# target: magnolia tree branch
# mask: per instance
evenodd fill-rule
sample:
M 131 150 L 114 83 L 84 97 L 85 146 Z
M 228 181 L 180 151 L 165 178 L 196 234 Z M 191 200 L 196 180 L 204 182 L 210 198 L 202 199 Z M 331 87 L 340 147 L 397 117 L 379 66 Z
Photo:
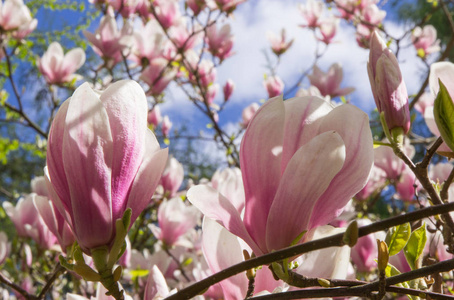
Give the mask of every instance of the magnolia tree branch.
M 254 258 L 232 266 L 223 270 L 181 290 L 177 293 L 166 298 L 166 299 L 171 300 L 189 299 L 201 293 L 213 285 L 225 279 L 253 268 L 279 261 L 312 251 L 332 247 L 345 245 L 343 241 L 344 234 L 342 233 L 328 237 L 308 242 L 298 245 L 280 250 Z M 454 202 L 429 207 L 402 215 L 393 217 L 359 228 L 358 237 L 366 236 L 368 234 L 384 230 L 392 227 L 398 225 L 419 220 L 427 217 L 449 212 L 454 210 Z M 425 275 L 433 273 L 433 269 L 421 268 Z M 447 264 L 451 267 L 454 261 L 449 260 Z M 418 273 L 419 277 L 424 276 Z
M 22 99 L 17 87 L 13 78 L 12 71 L 12 64 L 6 48 L 7 47 L 2 47 L 3 51 L 5 55 L 7 68 L 8 72 L 8 79 L 11 85 L 19 107 L 18 108 L 6 102 L 3 105 L 8 109 L 20 115 L 26 123 L 22 124 L 31 128 L 44 138 L 47 139 L 47 134 L 40 126 L 30 119 L 28 115 L 24 112 L 23 108 Z
M 28 292 L 21 287 L 17 285 L 13 282 L 10 280 L 0 272 L 0 282 L 7 286 L 11 287 L 13 289 L 22 295 L 25 299 L 30 300 L 39 300 L 40 298 L 34 296 L 29 294 Z

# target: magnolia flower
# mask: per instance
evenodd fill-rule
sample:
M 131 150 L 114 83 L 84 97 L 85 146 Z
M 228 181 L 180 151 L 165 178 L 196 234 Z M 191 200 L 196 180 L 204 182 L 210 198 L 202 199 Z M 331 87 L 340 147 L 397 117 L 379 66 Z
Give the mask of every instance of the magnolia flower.
M 263 84 L 268 93 L 269 98 L 271 98 L 275 97 L 279 95 L 283 92 L 284 88 L 284 84 L 282 80 L 277 76 L 269 76 L 271 77 L 267 77 L 264 81 Z
M 206 38 L 209 50 L 212 55 L 218 57 L 221 61 L 227 58 L 232 55 L 233 41 L 233 36 L 231 33 L 231 26 L 228 24 L 223 25 L 218 32 L 215 23 L 207 28 L 206 33 Z
M 163 58 L 157 58 L 152 60 L 148 66 L 141 74 L 140 79 L 149 85 L 149 90 L 146 94 L 156 95 L 156 96 L 161 94 L 170 82 L 174 79 L 177 74 L 177 72 L 174 67 L 169 66 L 168 61 Z
M 161 128 L 163 135 L 167 137 L 169 135 L 170 131 L 171 127 L 172 129 L 173 124 L 170 120 L 170 119 L 167 115 L 165 116 L 164 116 L 161 124 Z
M 243 217 L 228 199 L 209 186 L 203 185 L 192 187 L 187 194 L 188 199 L 208 217 L 214 219 L 232 233 L 243 239 L 257 255 L 290 246 L 302 232 L 328 223 L 338 216 L 351 197 L 364 187 L 373 162 L 373 149 L 367 114 L 352 105 L 342 105 L 334 108 L 321 98 L 311 96 L 289 99 L 284 102 L 281 97 L 272 98 L 259 109 L 251 121 L 243 137 L 240 152 L 240 161 L 245 191 L 245 208 Z
M 320 34 L 321 32 L 322 37 L 318 39 L 326 44 L 330 44 L 335 36 L 337 32 L 337 29 L 339 25 L 339 19 L 335 18 L 336 17 L 332 17 L 330 18 L 325 20 L 319 25 L 320 29 Z
M 184 169 L 182 164 L 178 160 L 171 156 L 168 159 L 166 166 L 162 174 L 160 182 L 164 190 L 164 193 L 168 193 L 168 197 L 173 197 L 179 189 L 183 181 L 184 177 Z
M 46 180 L 44 176 L 37 176 L 31 180 L 31 187 L 32 193 L 35 193 L 40 196 L 49 197 L 48 191 L 46 183 Z
M 137 4 L 138 4 L 138 0 L 112 0 L 109 2 L 113 7 L 113 8 L 121 14 L 124 18 L 128 18 L 133 14 L 135 13 Z
M 131 51 L 132 55 L 129 57 L 139 64 L 146 66 L 148 62 L 154 59 L 162 56 L 164 51 L 164 41 L 163 35 L 159 26 L 156 20 L 150 20 L 144 26 L 141 21 L 137 26 L 138 28 L 134 30 L 133 37 L 133 42 Z
M 410 202 L 415 200 L 415 195 L 416 191 L 420 190 L 421 186 L 417 180 L 415 175 L 406 164 L 404 170 L 399 179 L 399 180 L 396 184 L 396 189 L 397 195 L 400 200 Z
M 36 28 L 37 20 L 33 21 L 31 16 L 30 11 L 27 6 L 23 2 L 23 0 L 5 0 L 4 2 L 0 0 L 0 28 L 6 31 L 18 30 L 24 26 L 28 27 L 31 22 L 34 22 Z
M 193 12 L 196 17 L 206 6 L 206 4 L 205 0 L 187 0 L 186 2 L 188 6 Z
M 102 17 L 99 27 L 94 34 L 84 30 L 83 33 L 86 38 L 92 43 L 93 49 L 96 53 L 108 61 L 110 67 L 122 60 L 122 52 L 124 50 L 132 45 L 133 39 L 131 35 L 133 30 L 132 26 L 126 21 L 121 31 L 117 29 L 117 23 L 113 14 L 108 13 Z
M 250 253 L 251 249 L 245 244 L 240 242 L 238 237 L 234 235 L 210 218 L 205 217 L 202 226 L 202 248 L 204 256 L 212 273 L 216 273 L 241 262 L 244 261 L 243 251 Z M 223 293 L 223 299 L 228 300 L 244 299 L 248 289 L 248 280 L 244 273 L 238 274 L 220 282 Z M 271 293 L 277 288 L 284 286 L 284 282 L 275 280 L 271 272 L 268 268 L 261 268 L 256 270 L 254 294 L 263 293 Z
M 365 200 L 371 196 L 375 191 L 383 187 L 384 187 L 386 180 L 386 173 L 383 169 L 379 168 L 374 164 L 374 165 L 371 170 L 368 181 L 364 187 L 360 192 L 356 194 L 355 198 L 359 200 Z
M 153 109 L 148 112 L 148 119 L 147 117 L 148 124 L 152 125 L 155 127 L 156 127 L 161 123 L 162 119 L 162 118 L 159 106 L 155 105 Z
M 202 32 L 195 33 L 195 31 L 199 30 L 196 25 L 191 32 L 188 29 L 184 20 L 184 19 L 177 24 L 167 30 L 171 40 L 180 51 L 185 52 L 195 47 L 201 40 Z
M 56 237 L 63 253 L 66 253 L 68 247 L 72 246 L 75 240 L 74 236 L 68 224 L 65 220 L 62 214 L 58 211 L 53 203 L 46 197 L 35 197 L 34 202 L 35 207 L 39 214 L 42 219 L 49 229 Z M 55 198 L 54 194 L 52 198 Z
M 371 28 L 370 28 L 367 26 L 362 24 L 358 24 L 356 28 L 356 30 L 357 30 L 355 34 L 357 43 L 360 47 L 367 49 L 370 47 L 370 39 L 372 32 Z
M 378 25 L 382 22 L 386 15 L 386 11 L 382 10 L 379 9 L 376 4 L 370 4 L 362 11 L 363 19 L 367 22 L 372 25 Z
M 354 91 L 354 88 L 349 87 L 347 88 L 341 88 L 340 85 L 343 79 L 343 73 L 342 66 L 338 63 L 334 63 L 336 64 L 331 65 L 329 69 L 326 73 L 321 70 L 318 66 L 314 66 L 312 75 L 308 75 L 311 85 L 315 86 L 323 96 L 329 96 L 332 98 L 339 96 L 344 96 Z
M 178 22 L 181 17 L 181 13 L 180 13 L 178 1 L 172 0 L 155 0 L 153 3 L 157 18 L 159 22 L 163 27 L 167 29 L 174 25 Z
M 191 229 L 195 227 L 199 221 L 200 217 L 200 213 L 196 207 L 187 205 L 178 197 L 163 201 L 158 210 L 158 223 L 159 227 L 153 224 L 150 225 L 150 228 L 156 238 L 161 241 L 167 246 L 181 245 L 183 246 L 188 245 L 180 238 L 184 235 Z
M 249 123 L 259 108 L 260 107 L 259 104 L 255 103 L 252 103 L 247 107 L 243 109 L 242 116 L 242 125 L 245 129 L 249 124 Z
M 38 67 L 48 84 L 61 84 L 70 82 L 75 79 L 79 79 L 80 76 L 73 73 L 85 63 L 85 53 L 82 48 L 72 49 L 65 55 L 61 46 L 57 41 L 50 44 L 48 49 L 37 62 Z
M 440 40 L 437 40 L 437 32 L 435 28 L 431 25 L 427 25 L 422 28 L 418 26 L 413 30 L 411 38 L 414 46 L 417 51 L 418 55 L 423 58 L 430 54 L 440 51 Z
M 385 146 L 381 146 L 374 149 L 374 162 L 375 166 L 383 170 L 386 174 L 386 178 L 392 180 L 398 180 L 400 176 L 405 169 L 405 163 L 399 158 L 395 154 L 391 147 Z M 411 160 L 415 154 L 415 148 L 406 140 L 403 146 L 403 151 Z M 388 142 L 386 139 L 384 142 Z
M 104 246 L 111 247 L 116 234 L 115 222 L 122 217 L 126 209 L 132 209 L 131 225 L 151 199 L 152 195 L 158 183 L 167 159 L 167 149 L 161 151 L 155 136 L 147 127 L 147 101 L 142 89 L 135 81 L 120 81 L 113 84 L 100 94 L 96 93 L 85 83 L 75 90 L 73 96 L 62 104 L 51 126 L 47 151 L 47 167 L 45 172 L 49 182 L 49 188 L 52 201 L 68 223 L 73 232 L 78 243 L 85 253 L 90 253 L 90 249 Z
M 56 238 L 46 225 L 43 219 L 39 214 L 34 205 L 34 200 L 37 198 L 43 198 L 47 201 L 47 198 L 32 193 L 20 198 L 15 207 L 8 201 L 3 202 L 3 208 L 12 221 L 20 237 L 30 237 L 43 249 L 49 249 L 56 243 Z
M 414 107 L 417 111 L 421 113 L 422 117 L 423 115 L 424 117 L 426 108 L 435 106 L 434 105 L 435 97 L 430 93 L 424 92 L 420 97 L 417 103 L 416 103 Z
M 280 36 L 276 36 L 273 32 L 267 32 L 267 38 L 271 45 L 271 48 L 274 53 L 279 56 L 280 55 L 286 52 L 293 42 L 293 39 L 289 40 L 291 41 L 286 41 L 286 33 L 285 29 L 282 29 L 281 32 Z
M 299 6 L 301 13 L 306 21 L 308 25 L 300 25 L 303 27 L 307 27 L 314 28 L 319 26 L 319 18 L 320 18 L 324 8 L 324 3 L 320 1 L 314 0 L 307 0 L 306 4 L 305 5 L 301 4 Z
M 240 168 L 226 168 L 222 170 L 218 169 L 213 175 L 211 181 L 211 186 L 215 189 L 229 200 L 237 210 L 240 214 L 243 210 L 244 206 L 244 190 L 242 176 Z
M 0 232 L 0 265 L 4 264 L 3 263 L 9 255 L 11 250 L 11 245 L 8 241 L 8 238 L 5 232 L 1 231 Z
M 394 128 L 402 128 L 406 134 L 410 127 L 410 115 L 409 111 L 407 90 L 400 70 L 398 62 L 395 56 L 387 47 L 383 40 L 375 30 L 371 37 L 370 46 L 370 51 L 369 60 L 367 64 L 367 68 L 372 91 L 375 101 L 377 107 L 379 112 L 384 112 L 387 126 L 391 130 Z
M 233 12 L 236 8 L 236 6 L 246 1 L 247 0 L 214 0 L 219 9 L 222 11 L 229 13 Z
M 225 84 L 223 88 L 224 98 L 224 100 L 225 102 L 229 100 L 231 95 L 233 92 L 235 88 L 235 86 L 234 82 L 230 79 L 228 79 Z
M 162 299 L 172 294 L 168 286 L 164 276 L 156 265 L 154 265 L 149 272 L 147 281 L 143 297 L 144 300 L 155 300 Z

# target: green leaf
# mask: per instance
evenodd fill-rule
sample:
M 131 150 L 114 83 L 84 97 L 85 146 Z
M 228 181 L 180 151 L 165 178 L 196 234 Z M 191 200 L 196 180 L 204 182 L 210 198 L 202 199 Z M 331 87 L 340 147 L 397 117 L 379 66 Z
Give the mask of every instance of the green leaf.
M 427 239 L 426 232 L 425 223 L 420 227 L 413 231 L 404 249 L 404 253 L 407 260 L 412 270 L 417 268 L 416 262 L 422 253 L 424 249 Z
M 410 237 L 411 233 L 411 227 L 409 223 L 405 223 L 391 228 L 386 237 L 386 242 L 388 246 L 390 256 L 398 254 L 405 246 Z
M 434 115 L 435 121 L 442 137 L 444 141 L 450 149 L 454 151 L 454 104 L 451 97 L 442 81 L 439 78 L 439 83 L 440 89 L 434 103 Z
M 149 270 L 146 270 L 139 269 L 135 270 L 130 270 L 129 272 L 132 277 L 132 280 L 134 280 L 139 277 L 144 277 L 148 275 L 149 274 Z

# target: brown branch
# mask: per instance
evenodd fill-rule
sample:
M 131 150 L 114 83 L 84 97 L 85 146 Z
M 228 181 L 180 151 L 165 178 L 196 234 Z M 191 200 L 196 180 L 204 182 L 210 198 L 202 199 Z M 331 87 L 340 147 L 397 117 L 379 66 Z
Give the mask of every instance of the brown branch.
M 344 245 L 343 238 L 343 233 L 339 234 L 283 249 L 254 258 L 229 267 L 198 282 L 181 290 L 177 293 L 165 299 L 172 300 L 189 299 L 197 295 L 213 285 L 225 279 L 250 269 L 306 253 L 312 251 L 331 247 Z M 399 216 L 393 217 L 359 228 L 359 237 L 365 236 L 372 233 L 390 228 L 394 226 L 422 219 L 431 216 L 449 212 L 454 210 L 454 202 L 446 204 L 433 206 Z

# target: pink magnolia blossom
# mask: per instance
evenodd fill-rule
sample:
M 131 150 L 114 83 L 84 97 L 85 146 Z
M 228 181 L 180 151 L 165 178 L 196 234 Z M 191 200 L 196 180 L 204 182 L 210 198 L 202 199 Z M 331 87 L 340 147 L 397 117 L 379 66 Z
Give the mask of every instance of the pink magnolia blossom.
M 307 25 L 300 25 L 303 27 L 317 28 L 320 24 L 319 20 L 324 9 L 324 4 L 322 1 L 314 0 L 307 0 L 305 5 L 300 3 L 299 8 L 301 12 L 301 13 L 306 21 Z
M 274 53 L 278 56 L 279 56 L 284 53 L 289 49 L 292 44 L 294 40 L 292 39 L 288 41 L 286 39 L 286 33 L 285 29 L 282 29 L 280 35 L 281 36 L 277 36 L 272 32 L 267 32 L 267 38 L 271 45 L 271 48 Z
M 272 98 L 258 110 L 244 134 L 240 150 L 240 161 L 245 191 L 245 207 L 244 219 L 230 201 L 215 190 L 205 185 L 193 186 L 187 193 L 188 199 L 203 212 L 206 217 L 212 218 L 246 242 L 257 256 L 266 253 L 289 246 L 302 232 L 328 223 L 338 216 L 351 197 L 364 187 L 373 161 L 372 137 L 370 132 L 367 114 L 352 105 L 342 105 L 335 108 L 322 99 L 310 96 L 289 99 L 284 102 L 281 97 Z
M 437 40 L 437 33 L 436 28 L 431 25 L 427 25 L 422 28 L 418 26 L 413 30 L 411 38 L 414 46 L 418 53 L 418 56 L 424 58 L 428 55 L 440 51 L 440 40 Z
M 421 184 L 417 180 L 415 175 L 406 164 L 405 167 L 399 179 L 396 184 L 396 190 L 398 198 L 404 201 L 410 202 L 415 200 L 415 193 L 421 189 Z
M 214 0 L 217 6 L 221 11 L 226 12 L 229 14 L 233 12 L 236 9 L 237 5 L 238 5 L 246 1 L 247 0 Z
M 150 61 L 148 67 L 141 73 L 140 79 L 149 85 L 149 90 L 146 94 L 156 95 L 154 96 L 160 95 L 177 74 L 177 72 L 174 67 L 170 66 L 169 65 L 167 60 L 163 58 L 157 58 Z
M 153 300 L 162 299 L 172 294 L 171 293 L 164 276 L 155 264 L 151 269 L 149 273 L 147 281 L 143 298 L 145 300 Z
M 60 84 L 70 82 L 81 77 L 73 73 L 85 63 L 85 53 L 82 48 L 72 49 L 65 55 L 61 46 L 57 41 L 50 44 L 48 49 L 37 62 L 38 67 L 48 84 Z
M 284 82 L 277 76 L 270 76 L 265 79 L 263 83 L 264 86 L 267 91 L 269 98 L 271 98 L 275 97 L 279 95 L 283 92 L 284 88 Z
M 132 45 L 133 39 L 131 35 L 133 30 L 132 26 L 127 21 L 123 26 L 122 30 L 118 30 L 117 23 L 113 14 L 109 13 L 102 17 L 99 27 L 94 34 L 84 30 L 83 33 L 84 35 L 92 45 L 94 51 L 108 62 L 109 67 L 111 67 L 122 60 L 122 53 L 124 50 Z
M 183 18 L 178 24 L 171 27 L 168 31 L 171 41 L 176 45 L 174 45 L 179 51 L 184 52 L 194 48 L 198 44 L 200 43 L 202 36 L 202 32 L 193 34 L 196 31 L 200 29 L 196 26 L 193 29 L 193 31 L 189 31 Z
M 0 232 L 0 266 L 1 266 L 9 255 L 11 250 L 11 245 L 8 241 L 8 238 L 5 232 L 1 231 Z
M 221 271 L 233 265 L 244 261 L 243 251 L 245 250 L 250 253 L 250 248 L 239 241 L 238 237 L 228 231 L 213 220 L 209 218 L 205 217 L 203 221 L 202 228 L 203 233 L 202 238 L 202 249 L 210 269 L 214 273 Z M 238 274 L 220 282 L 225 300 L 229 300 L 244 299 L 248 288 L 248 280 L 244 273 Z M 282 281 L 275 280 L 271 272 L 268 268 L 262 268 L 256 271 L 255 284 L 255 294 L 262 292 L 271 293 L 275 289 L 284 285 Z
M 109 2 L 113 7 L 113 8 L 121 14 L 124 18 L 128 18 L 133 14 L 135 13 L 137 5 L 138 5 L 138 0 L 112 0 Z
M 40 196 L 49 197 L 48 188 L 47 190 L 46 180 L 44 176 L 37 176 L 31 180 L 31 187 L 32 193 L 35 193 Z
M 68 223 L 83 251 L 90 254 L 90 249 L 102 246 L 110 247 L 116 233 L 115 221 L 123 216 L 126 209 L 132 208 L 131 225 L 151 199 L 167 160 L 167 149 L 161 150 L 155 136 L 147 127 L 147 102 L 143 90 L 136 82 L 124 80 L 112 84 L 100 95 L 94 92 L 86 83 L 77 88 L 72 97 L 63 103 L 52 124 L 49 136 L 47 152 L 47 166 L 46 175 L 49 181 L 49 188 L 52 201 Z
M 368 181 L 364 187 L 360 192 L 356 194 L 355 198 L 359 200 L 365 200 L 371 196 L 374 192 L 383 187 L 384 187 L 386 180 L 386 173 L 383 169 L 379 168 L 374 164 L 374 165 L 371 170 Z
M 372 32 L 373 32 L 371 28 L 367 26 L 362 24 L 358 24 L 356 28 L 356 30 L 357 30 L 355 34 L 357 43 L 360 47 L 367 49 L 369 49 L 370 45 L 370 40 Z
M 164 245 L 170 247 L 178 244 L 181 240 L 180 238 L 184 235 L 191 229 L 195 227 L 199 221 L 200 217 L 200 213 L 196 207 L 187 205 L 178 197 L 168 200 L 164 200 L 158 210 L 158 221 L 159 227 L 151 224 L 150 228 L 157 239 L 163 242 Z
M 239 168 L 226 168 L 222 170 L 218 169 L 213 175 L 211 181 L 211 186 L 215 189 L 229 200 L 237 210 L 241 214 L 244 208 L 244 199 L 245 199 L 243 183 L 241 171 Z
M 387 47 L 384 41 L 375 30 L 371 38 L 369 60 L 367 64 L 367 68 L 372 91 L 378 111 L 385 113 L 386 124 L 391 131 L 394 128 L 402 128 L 406 134 L 410 127 L 410 114 L 409 110 L 407 89 L 400 70 L 398 61 L 395 56 Z
M 42 249 L 49 249 L 56 243 L 56 238 L 49 229 L 35 207 L 34 202 L 35 198 L 45 198 L 32 193 L 20 199 L 15 207 L 7 201 L 3 202 L 3 207 L 14 224 L 19 236 L 32 238 L 38 245 Z
M 342 247 L 332 247 L 310 252 L 303 255 L 296 259 L 300 266 L 293 271 L 304 276 L 311 277 L 339 279 L 347 279 L 350 265 L 350 249 L 347 245 Z M 308 241 L 324 238 L 335 234 L 344 232 L 346 230 L 342 228 L 335 228 L 329 225 L 321 226 L 309 231 L 305 236 L 305 240 Z
M 343 79 L 343 73 L 342 66 L 338 63 L 334 63 L 329 69 L 326 73 L 316 66 L 314 66 L 312 74 L 308 75 L 311 85 L 317 87 L 320 92 L 323 96 L 329 96 L 333 98 L 339 96 L 344 96 L 354 91 L 354 88 L 349 87 L 347 88 L 341 88 L 340 85 Z
M 186 2 L 188 6 L 193 12 L 196 17 L 206 6 L 206 1 L 204 0 L 187 0 Z
M 170 119 L 166 114 L 163 119 L 161 125 L 161 129 L 164 136 L 168 136 L 170 132 L 171 127 L 172 129 L 173 124 L 170 120 Z
M 233 36 L 231 33 L 231 26 L 228 24 L 224 24 L 218 31 L 215 23 L 207 28 L 206 32 L 206 36 L 209 52 L 214 56 L 218 57 L 221 61 L 227 58 L 232 55 L 233 41 Z
M 181 13 L 180 13 L 178 1 L 174 0 L 155 0 L 153 3 L 157 18 L 159 22 L 163 27 L 167 29 L 174 25 L 178 23 L 181 17 Z
M 376 26 L 382 23 L 382 22 L 386 15 L 386 11 L 382 10 L 379 9 L 376 4 L 371 4 L 369 5 L 363 9 L 362 14 L 363 16 L 363 20 L 371 24 Z
M 435 183 L 437 183 L 442 184 L 449 176 L 449 175 L 453 169 L 453 165 L 450 163 L 443 163 L 441 162 L 434 165 L 431 165 L 429 171 L 429 178 Z
M 249 124 L 253 117 L 260 107 L 259 104 L 255 103 L 253 103 L 244 109 L 243 108 L 242 117 L 242 126 L 246 128 Z
M 20 26 L 15 30 L 12 33 L 12 37 L 18 40 L 24 39 L 26 37 L 33 31 L 36 29 L 38 22 L 38 20 L 37 19 L 33 19 L 28 22 L 25 23 Z
M 165 42 L 163 34 L 156 20 L 150 20 L 144 26 L 141 22 L 134 31 L 133 36 L 133 41 L 130 58 L 134 60 L 138 64 L 146 66 L 148 63 L 154 59 L 162 56 L 164 51 Z
M 27 6 L 23 2 L 23 0 L 7 0 L 3 1 L 0 1 L 0 26 L 4 31 L 8 31 L 17 30 L 24 26 L 28 27 L 33 20 L 31 16 L 30 11 Z M 34 21 L 36 28 L 37 21 Z
M 327 19 L 322 22 L 321 22 L 319 26 L 322 37 L 318 39 L 328 45 L 329 44 L 333 42 L 334 41 L 332 41 L 336 34 L 339 26 L 339 19 L 335 18 L 336 17 L 332 17 L 328 19 Z
M 312 85 L 307 89 L 302 88 L 297 91 L 296 96 L 296 97 L 311 96 L 317 96 L 322 98 L 325 96 L 323 96 L 318 88 Z M 330 96 L 329 96 L 326 98 L 325 99 L 329 101 L 330 100 Z
M 162 174 L 160 182 L 163 188 L 165 193 L 170 197 L 175 196 L 181 185 L 183 181 L 184 177 L 184 170 L 183 166 L 175 157 L 169 156 L 166 166 Z
M 63 216 L 57 209 L 53 203 L 46 197 L 35 197 L 34 202 L 36 209 L 46 225 L 49 229 L 56 237 L 63 253 L 66 253 L 68 247 L 72 246 L 75 240 L 74 236 L 68 224 L 65 220 Z M 54 192 L 52 188 L 50 192 Z M 54 198 L 55 194 L 51 197 Z
M 352 260 L 356 267 L 359 272 L 370 272 L 377 267 L 377 263 L 375 261 L 378 255 L 377 244 L 377 238 L 375 234 L 369 234 L 358 239 L 357 243 L 355 245 L 351 250 L 351 256 Z M 357 220 L 359 227 L 372 224 L 372 222 L 366 218 Z
M 416 104 L 415 104 L 414 108 L 424 116 L 426 108 L 431 107 L 433 107 L 435 99 L 435 97 L 431 94 L 426 92 L 424 93 L 423 93 Z
M 191 66 L 191 68 L 197 72 L 198 74 L 198 80 L 200 81 L 197 81 L 197 77 L 193 74 L 189 74 L 189 77 L 191 81 L 195 84 L 199 84 L 206 89 L 216 81 L 217 73 L 217 71 L 212 61 L 204 59 L 198 65 L 196 64 L 194 65 L 192 61 L 190 62 Z
M 395 155 L 391 147 L 385 146 L 381 146 L 374 149 L 374 162 L 375 166 L 381 169 L 386 172 L 386 177 L 391 180 L 398 180 L 400 176 L 405 169 L 405 163 L 399 158 Z M 415 154 L 415 149 L 409 142 L 405 142 L 403 152 L 411 159 Z
M 228 79 L 225 84 L 223 88 L 224 100 L 224 102 L 228 101 L 230 98 L 235 88 L 235 85 L 233 81 L 234 80 Z
M 148 124 L 150 124 L 156 127 L 162 122 L 162 118 L 159 106 L 155 105 L 153 109 L 148 112 L 148 119 L 147 117 Z

